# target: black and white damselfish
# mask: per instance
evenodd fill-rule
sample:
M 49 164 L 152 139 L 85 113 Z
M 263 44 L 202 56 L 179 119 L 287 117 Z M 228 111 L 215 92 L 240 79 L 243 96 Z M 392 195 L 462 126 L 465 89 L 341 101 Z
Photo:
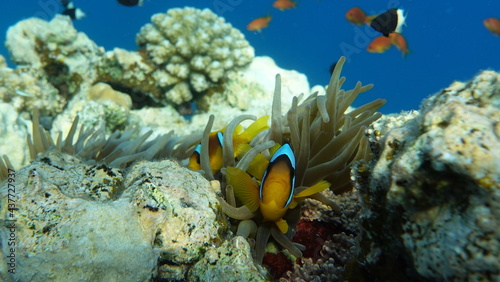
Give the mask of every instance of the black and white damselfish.
M 130 7 L 137 6 L 142 6 L 143 2 L 143 0 L 118 0 L 118 3 L 122 5 Z
M 66 15 L 68 16 L 73 20 L 77 20 L 81 19 L 87 15 L 80 9 L 75 7 L 75 6 L 72 1 L 66 0 L 61 0 L 61 3 L 64 9 L 61 13 L 62 15 Z
M 371 22 L 370 26 L 375 30 L 381 33 L 386 37 L 388 37 L 390 33 L 396 32 L 398 33 L 402 33 L 402 27 L 405 23 L 406 15 L 403 14 L 404 10 L 400 9 L 392 8 L 387 11 L 375 17 Z

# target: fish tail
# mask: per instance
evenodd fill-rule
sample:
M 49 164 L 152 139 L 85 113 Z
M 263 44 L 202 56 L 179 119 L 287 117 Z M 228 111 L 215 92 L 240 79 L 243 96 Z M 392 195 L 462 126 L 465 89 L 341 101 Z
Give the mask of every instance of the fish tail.
M 366 16 L 364 22 L 366 23 L 364 24 L 370 25 L 373 20 L 373 19 L 377 17 L 377 15 L 374 15 L 370 16 Z

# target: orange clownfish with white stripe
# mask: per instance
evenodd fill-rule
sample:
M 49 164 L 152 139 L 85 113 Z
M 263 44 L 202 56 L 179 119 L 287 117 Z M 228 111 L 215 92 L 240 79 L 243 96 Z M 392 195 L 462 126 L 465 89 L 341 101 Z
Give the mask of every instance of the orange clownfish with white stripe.
M 264 222 L 274 222 L 279 230 L 283 233 L 288 233 L 288 224 L 283 218 L 288 210 L 296 207 L 305 198 L 329 188 L 330 184 L 325 181 L 321 181 L 310 187 L 295 195 L 295 178 L 296 160 L 292 149 L 288 142 L 279 148 L 272 156 L 264 173 L 259 186 L 249 174 L 239 168 L 231 167 L 226 168 L 227 183 L 233 187 L 236 197 L 252 212 L 259 210 L 262 215 Z
M 241 132 L 241 126 L 238 126 L 233 135 L 234 156 L 237 157 L 241 155 L 246 146 L 257 134 L 266 129 L 269 128 L 268 123 L 269 116 L 264 116 L 254 121 L 245 131 Z M 209 160 L 212 173 L 215 174 L 223 167 L 223 154 L 222 150 L 224 137 L 224 129 L 218 131 L 210 133 L 208 138 L 209 142 Z M 189 160 L 188 167 L 193 170 L 201 170 L 201 163 L 200 159 L 201 149 L 201 143 L 196 146 L 194 151 Z

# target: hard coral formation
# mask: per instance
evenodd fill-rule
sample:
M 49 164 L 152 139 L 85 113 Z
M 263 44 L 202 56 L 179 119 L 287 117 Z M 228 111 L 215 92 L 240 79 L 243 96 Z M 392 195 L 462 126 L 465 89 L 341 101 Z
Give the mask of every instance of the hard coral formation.
M 26 111 L 30 112 L 37 108 L 44 114 L 52 116 L 60 113 L 63 109 L 67 101 L 65 97 L 61 97 L 58 90 L 47 80 L 45 72 L 41 69 L 21 67 L 14 69 L 5 67 L 0 69 L 0 101 L 8 103 L 18 112 Z
M 199 10 L 194 8 L 187 7 L 182 9 L 178 8 L 170 9 L 164 14 L 155 14 L 152 18 L 152 23 L 142 27 L 136 39 L 137 44 L 146 51 L 147 60 L 153 65 L 155 70 L 152 75 L 156 80 L 159 86 L 164 89 L 164 97 L 155 97 L 160 100 L 165 100 L 178 104 L 192 99 L 193 93 L 201 93 L 218 84 L 226 77 L 228 72 L 244 66 L 251 62 L 254 56 L 254 50 L 245 39 L 243 34 L 208 9 Z
M 99 47 L 84 34 L 75 30 L 69 17 L 57 15 L 54 19 L 49 22 L 36 18 L 32 18 L 18 23 L 7 31 L 7 37 L 6 46 L 9 51 L 12 61 L 17 64 L 22 66 L 37 70 L 43 70 L 48 81 L 58 89 L 61 96 L 70 96 L 77 93 L 84 77 L 88 80 L 91 80 L 94 73 L 94 67 L 100 59 L 104 52 L 103 48 Z
M 498 280 L 500 276 L 500 236 L 499 222 L 500 206 L 500 149 L 498 125 L 500 121 L 500 74 L 486 70 L 467 83 L 455 82 L 448 88 L 424 101 L 420 115 L 399 128 L 392 129 L 381 140 L 382 150 L 368 180 L 355 179 L 362 194 L 364 209 L 361 219 L 362 233 L 358 258 L 359 264 L 350 275 L 349 280 L 377 277 L 381 280 L 404 280 L 423 281 L 460 280 L 489 281 Z

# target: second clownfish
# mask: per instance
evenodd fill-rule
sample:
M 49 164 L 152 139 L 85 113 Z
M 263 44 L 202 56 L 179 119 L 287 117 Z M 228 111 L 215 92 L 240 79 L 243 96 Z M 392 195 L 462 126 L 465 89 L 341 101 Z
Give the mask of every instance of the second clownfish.
M 266 129 L 269 128 L 268 123 L 269 116 L 263 116 L 255 121 L 244 131 L 240 133 L 242 127 L 238 127 L 235 131 L 232 137 L 235 157 L 239 156 L 246 146 L 257 134 Z M 225 129 L 210 133 L 208 138 L 209 156 L 210 167 L 214 175 L 223 167 L 223 141 L 226 136 L 224 134 Z M 201 144 L 198 144 L 195 149 L 189 160 L 188 168 L 195 170 L 201 170 L 201 163 L 200 159 L 201 149 Z
M 284 144 L 272 155 L 259 186 L 249 174 L 242 170 L 234 167 L 227 167 L 226 170 L 227 183 L 233 187 L 236 197 L 252 212 L 257 212 L 259 209 L 264 222 L 274 222 L 279 230 L 283 233 L 288 233 L 288 224 L 283 218 L 288 210 L 296 207 L 301 201 L 307 197 L 327 189 L 330 185 L 327 181 L 321 181 L 297 194 L 295 194 L 295 175 L 296 163 L 293 151 L 289 144 Z

